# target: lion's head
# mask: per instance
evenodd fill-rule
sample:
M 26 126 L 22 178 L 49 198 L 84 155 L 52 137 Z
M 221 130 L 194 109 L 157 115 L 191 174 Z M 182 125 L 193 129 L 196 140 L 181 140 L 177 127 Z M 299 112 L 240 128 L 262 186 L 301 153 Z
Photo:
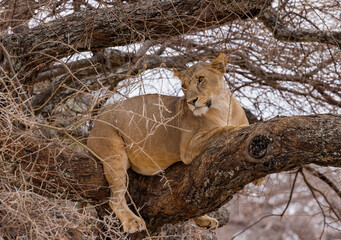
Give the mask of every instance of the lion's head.
M 179 71 L 174 71 L 174 75 L 180 79 L 182 83 L 182 89 L 184 93 L 188 106 L 195 116 L 200 116 L 206 113 L 209 108 L 218 108 L 219 100 L 222 98 L 221 93 L 226 93 L 226 86 L 223 80 L 223 76 L 226 70 L 227 58 L 225 54 L 220 54 L 217 58 L 210 63 L 201 62 L 194 65 L 187 70 Z

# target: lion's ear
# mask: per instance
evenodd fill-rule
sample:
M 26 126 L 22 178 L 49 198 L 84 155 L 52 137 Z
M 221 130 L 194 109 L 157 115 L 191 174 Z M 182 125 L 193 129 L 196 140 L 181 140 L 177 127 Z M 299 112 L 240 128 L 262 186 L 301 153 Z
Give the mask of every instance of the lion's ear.
M 174 76 L 180 78 L 178 79 L 183 80 L 185 74 L 185 70 L 178 69 L 174 69 L 176 70 L 173 70 L 173 74 Z
M 228 61 L 227 62 L 227 57 L 226 55 L 221 53 L 216 59 L 211 62 L 210 67 L 211 68 L 216 70 L 223 74 L 225 73 L 226 69 L 226 65 Z

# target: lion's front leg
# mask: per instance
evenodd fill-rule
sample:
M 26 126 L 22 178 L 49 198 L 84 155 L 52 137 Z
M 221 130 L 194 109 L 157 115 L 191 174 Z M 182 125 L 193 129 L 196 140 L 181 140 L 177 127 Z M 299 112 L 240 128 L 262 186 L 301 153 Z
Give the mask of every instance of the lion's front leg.
M 180 157 L 182 161 L 186 164 L 190 164 L 194 159 L 196 157 L 199 155 L 217 139 L 219 135 L 223 134 L 227 134 L 229 130 L 230 131 L 234 130 L 237 127 L 231 126 L 224 126 L 220 127 L 214 128 L 213 129 L 200 132 L 194 134 L 194 135 L 186 133 L 183 133 L 183 134 L 180 146 Z

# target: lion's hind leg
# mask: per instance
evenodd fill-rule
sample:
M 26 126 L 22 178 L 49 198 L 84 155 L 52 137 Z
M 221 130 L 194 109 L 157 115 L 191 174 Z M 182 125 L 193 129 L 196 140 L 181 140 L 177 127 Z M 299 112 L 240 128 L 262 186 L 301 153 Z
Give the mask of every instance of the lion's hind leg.
M 199 217 L 193 218 L 193 220 L 197 225 L 201 227 L 205 227 L 209 229 L 215 229 L 217 228 L 219 223 L 218 222 L 215 218 L 210 217 L 206 215 L 204 215 Z
M 95 135 L 90 135 L 88 141 L 88 145 L 103 161 L 104 170 L 105 176 L 109 184 L 111 191 L 111 195 L 109 201 L 110 206 L 122 223 L 124 232 L 135 233 L 133 232 L 141 231 L 146 229 L 144 220 L 133 213 L 129 208 L 125 200 L 125 196 L 127 189 L 127 170 L 129 167 L 129 162 L 127 154 L 125 150 L 125 145 L 122 138 L 115 132 L 106 130 L 105 134 L 102 131 L 97 139 Z M 101 149 L 100 151 L 96 151 L 96 149 Z

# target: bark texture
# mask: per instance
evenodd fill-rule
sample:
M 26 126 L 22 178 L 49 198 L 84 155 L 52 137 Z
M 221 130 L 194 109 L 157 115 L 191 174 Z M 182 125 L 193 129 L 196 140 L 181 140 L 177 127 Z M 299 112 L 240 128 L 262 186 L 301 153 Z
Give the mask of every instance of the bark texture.
M 273 0 L 242 0 L 228 1 L 224 0 L 208 1 L 197 0 L 181 1 L 162 1 L 155 0 L 149 1 L 118 2 L 113 8 L 81 11 L 44 25 L 40 25 L 23 33 L 6 35 L 1 36 L 0 41 L 10 54 L 19 58 L 12 59 L 12 64 L 15 71 L 27 71 L 44 62 L 59 59 L 73 52 L 94 50 L 103 48 L 130 44 L 151 39 L 162 39 L 221 25 L 238 18 L 247 18 L 256 16 L 265 8 L 270 5 Z M 2 54 L 0 49 L 0 58 Z
M 272 173 L 286 171 L 301 167 L 306 164 L 312 163 L 322 166 L 328 166 L 341 167 L 341 117 L 336 115 L 316 115 L 312 116 L 282 117 L 259 123 L 253 124 L 237 131 L 226 132 L 217 136 L 213 144 L 209 147 L 188 166 L 178 162 L 165 171 L 164 175 L 149 177 L 139 175 L 129 170 L 129 192 L 150 230 L 154 231 L 166 223 L 174 223 L 202 215 L 218 208 L 227 202 L 246 185 L 254 180 Z M 57 194 L 69 199 L 78 200 L 85 198 L 95 202 L 106 200 L 109 194 L 101 163 L 88 155 L 51 142 L 37 140 L 32 137 L 19 138 L 12 143 L 6 142 L 7 149 L 22 147 L 19 156 L 16 171 L 28 171 L 30 178 L 25 181 L 34 182 L 41 194 Z

